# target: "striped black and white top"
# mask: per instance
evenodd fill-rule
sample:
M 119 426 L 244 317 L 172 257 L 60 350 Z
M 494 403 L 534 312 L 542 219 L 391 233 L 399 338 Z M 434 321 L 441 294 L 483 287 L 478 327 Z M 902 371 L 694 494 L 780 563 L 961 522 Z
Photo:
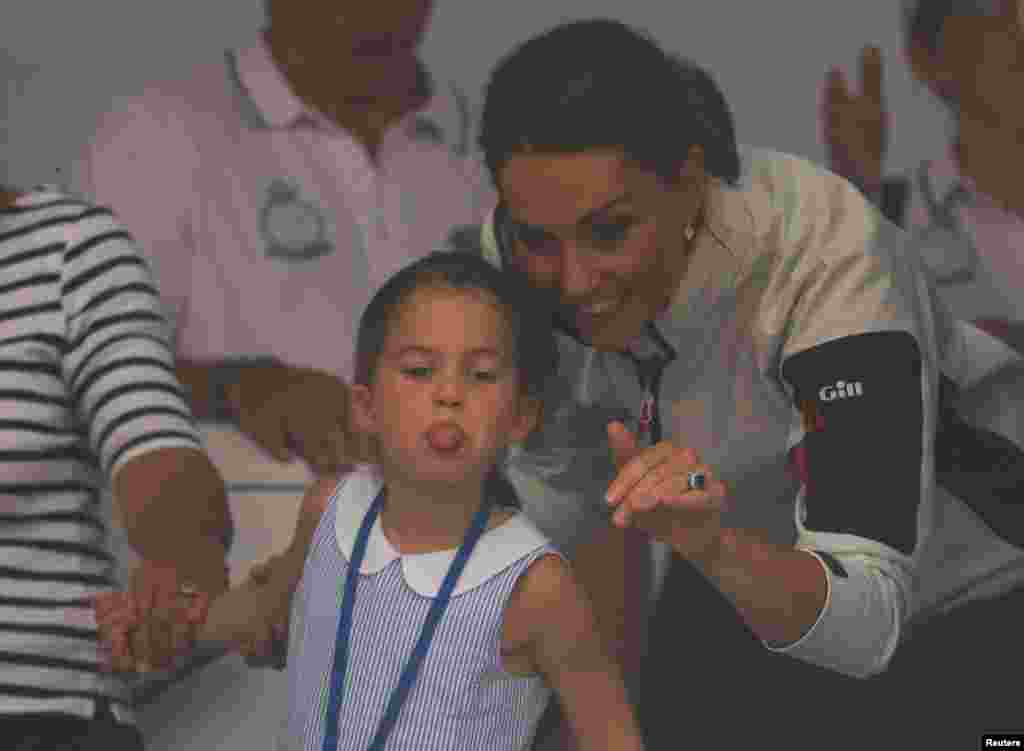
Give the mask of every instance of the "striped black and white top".
M 108 210 L 88 206 L 56 191 L 41 189 L 22 195 L 11 208 L 0 210 L 0 714 L 61 713 L 92 717 L 96 700 L 105 696 L 118 720 L 132 722 L 129 687 L 122 681 L 100 671 L 96 627 L 88 597 L 113 587 L 114 560 L 106 550 L 107 536 L 100 507 L 103 485 L 128 459 L 157 448 L 200 445 L 194 424 L 174 375 L 169 329 L 148 270 L 132 240 Z
M 536 559 L 558 552 L 521 513 L 484 533 L 468 560 L 434 636 L 420 672 L 386 745 L 391 750 L 461 751 L 472 748 L 493 751 L 524 751 L 529 748 L 552 691 L 540 676 L 520 677 L 507 673 L 502 665 L 501 642 L 504 611 L 516 584 Z M 345 691 L 339 717 L 339 751 L 367 749 L 456 551 L 451 550 L 403 556 L 386 540 L 378 517 L 372 528 L 357 584 Z M 382 485 L 368 470 L 348 474 L 333 495 L 316 531 L 300 584 L 293 601 L 287 666 L 289 706 L 278 741 L 278 751 L 322 751 L 326 708 L 347 566 L 361 522 Z

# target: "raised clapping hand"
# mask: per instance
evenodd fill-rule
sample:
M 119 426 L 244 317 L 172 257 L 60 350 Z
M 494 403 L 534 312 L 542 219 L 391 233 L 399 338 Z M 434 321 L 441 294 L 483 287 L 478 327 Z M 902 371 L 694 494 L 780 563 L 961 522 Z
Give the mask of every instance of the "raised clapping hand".
M 621 423 L 614 422 L 608 425 L 608 436 L 618 473 L 607 491 L 607 502 L 614 508 L 613 523 L 620 527 L 633 526 L 668 544 L 679 554 L 691 560 L 712 558 L 717 552 L 722 529 L 720 521 L 727 494 L 726 484 L 714 478 L 710 468 L 702 464 L 697 453 L 691 449 L 680 448 L 665 440 L 647 449 L 638 448 L 634 435 Z M 688 487 L 688 479 L 691 472 L 704 473 L 707 485 L 704 490 L 693 490 Z
M 860 93 L 850 87 L 842 70 L 833 67 L 826 78 L 822 103 L 822 119 L 823 133 L 830 169 L 871 193 L 881 187 L 883 165 L 888 141 L 888 119 L 883 96 L 883 64 L 880 50 L 874 46 L 865 46 L 860 55 Z

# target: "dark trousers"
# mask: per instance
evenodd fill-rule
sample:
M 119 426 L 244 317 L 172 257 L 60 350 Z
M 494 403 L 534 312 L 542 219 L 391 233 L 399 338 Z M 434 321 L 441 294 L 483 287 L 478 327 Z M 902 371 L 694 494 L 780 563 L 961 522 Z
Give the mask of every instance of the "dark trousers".
M 781 748 L 793 751 L 831 747 L 821 744 L 844 725 L 865 720 L 857 713 L 850 713 L 849 703 L 859 681 L 767 650 L 741 620 L 732 605 L 689 564 L 674 557 L 652 620 L 648 656 L 637 697 L 637 710 L 647 751 L 724 747 Z
M 653 621 L 649 657 L 636 706 L 649 751 L 674 751 L 688 747 L 724 747 L 725 742 L 757 748 L 781 747 L 791 751 L 830 748 L 889 749 L 902 740 L 926 743 L 921 748 L 963 749 L 977 748 L 983 732 L 1024 730 L 1024 638 L 1024 589 L 994 600 L 971 604 L 917 628 L 898 649 L 886 673 L 867 679 L 850 678 L 767 650 L 739 618 L 732 606 L 687 563 L 676 560 L 672 565 Z
M 33 714 L 10 714 L 0 715 L 0 746 L 6 751 L 144 751 L 144 741 L 137 727 L 117 723 L 106 702 L 97 703 L 97 711 L 92 719 L 57 713 Z
M 1024 587 L 1001 597 L 972 602 L 913 629 L 896 653 L 887 672 L 870 680 L 880 715 L 892 723 L 900 722 L 904 730 L 931 748 L 980 748 L 982 734 L 997 732 L 1024 733 Z

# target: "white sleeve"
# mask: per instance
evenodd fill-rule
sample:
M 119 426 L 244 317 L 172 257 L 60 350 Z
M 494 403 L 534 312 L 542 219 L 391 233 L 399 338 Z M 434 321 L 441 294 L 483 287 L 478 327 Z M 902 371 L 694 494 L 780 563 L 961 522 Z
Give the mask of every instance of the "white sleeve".
M 878 543 L 845 535 L 811 533 L 801 530 L 796 548 L 815 557 L 823 568 L 828 584 L 825 604 L 815 624 L 796 642 L 782 647 L 765 646 L 771 650 L 854 677 L 864 678 L 884 671 L 898 646 L 903 626 L 909 612 L 909 582 L 911 578 L 909 559 L 893 551 Z M 850 630 L 850 624 L 857 624 L 856 632 Z

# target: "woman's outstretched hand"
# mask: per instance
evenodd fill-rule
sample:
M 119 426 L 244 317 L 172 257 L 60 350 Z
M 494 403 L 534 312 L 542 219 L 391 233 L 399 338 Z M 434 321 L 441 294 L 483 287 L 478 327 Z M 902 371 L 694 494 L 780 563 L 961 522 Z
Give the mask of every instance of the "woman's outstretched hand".
M 608 436 L 618 473 L 608 489 L 607 501 L 614 510 L 612 520 L 619 527 L 633 526 L 668 544 L 681 556 L 694 560 L 716 556 L 721 538 L 721 514 L 725 506 L 727 489 L 724 483 L 714 478 L 712 470 L 701 463 L 697 451 L 678 447 L 667 440 L 645 449 L 638 446 L 634 435 L 621 422 L 611 422 L 608 427 Z M 702 474 L 705 479 L 703 489 L 691 489 L 689 480 L 692 473 Z

